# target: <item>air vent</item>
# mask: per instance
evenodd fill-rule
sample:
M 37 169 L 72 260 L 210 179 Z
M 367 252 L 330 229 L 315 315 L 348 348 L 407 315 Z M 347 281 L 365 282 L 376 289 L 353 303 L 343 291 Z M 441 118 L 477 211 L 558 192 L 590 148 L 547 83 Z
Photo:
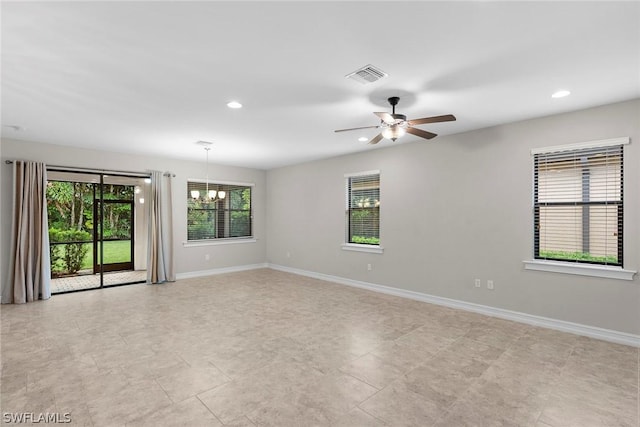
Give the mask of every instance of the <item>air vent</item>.
M 356 81 L 362 84 L 367 84 L 372 83 L 389 75 L 375 66 L 369 64 L 345 76 L 345 77 Z

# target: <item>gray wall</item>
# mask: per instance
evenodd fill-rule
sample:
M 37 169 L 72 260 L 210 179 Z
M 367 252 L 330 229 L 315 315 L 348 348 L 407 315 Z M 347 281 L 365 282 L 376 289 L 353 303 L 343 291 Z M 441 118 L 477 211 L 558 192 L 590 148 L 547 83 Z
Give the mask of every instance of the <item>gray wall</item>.
M 5 159 L 38 160 L 54 165 L 135 171 L 170 170 L 177 175 L 173 180 L 176 270 L 182 273 L 267 262 L 321 273 L 629 333 L 640 334 L 640 282 L 637 275 L 631 282 L 523 270 L 522 261 L 532 257 L 532 171 L 531 148 L 624 136 L 631 136 L 632 143 L 625 148 L 625 268 L 639 270 L 640 264 L 640 100 L 638 100 L 424 141 L 375 149 L 362 153 L 267 171 L 211 165 L 211 180 L 254 182 L 254 228 L 258 243 L 184 248 L 182 244 L 186 237 L 186 179 L 204 177 L 204 163 L 97 151 L 10 140 L 1 140 L 2 169 L 0 173 L 1 261 L 0 280 L 5 283 L 11 210 L 11 166 L 3 164 Z M 381 169 L 381 236 L 385 254 L 368 254 L 340 250 L 344 239 L 344 173 Z M 486 290 L 486 279 L 495 280 L 495 291 Z M 483 279 L 483 289 L 473 288 L 474 278 Z
M 532 259 L 532 165 L 531 148 L 629 136 L 633 142 L 625 148 L 625 216 L 624 267 L 633 270 L 640 268 L 640 99 L 627 102 L 438 138 L 434 140 L 396 145 L 384 141 L 387 148 L 267 171 L 267 258 L 270 263 L 520 312 L 640 335 L 640 284 L 637 274 L 632 281 L 615 280 L 524 270 L 522 261 Z M 374 169 L 381 170 L 381 244 L 385 249 L 383 255 L 342 251 L 345 226 L 345 189 L 344 174 Z M 495 291 L 486 290 L 486 279 L 495 280 Z M 474 278 L 482 278 L 483 288 L 474 288 Z
M 192 162 L 165 158 L 80 149 L 62 146 L 10 140 L 2 140 L 1 189 L 1 217 L 8 220 L 2 223 L 0 252 L 2 256 L 1 261 L 0 279 L 4 285 L 6 281 L 6 268 L 8 263 L 12 191 L 12 166 L 4 164 L 5 159 L 16 159 L 42 161 L 50 165 L 141 172 L 152 170 L 171 171 L 177 175 L 172 182 L 173 204 L 175 262 L 177 274 L 222 268 L 264 263 L 266 258 L 265 231 L 266 192 L 265 183 L 265 171 L 245 168 L 232 167 L 210 164 L 209 173 L 209 180 L 255 183 L 253 194 L 254 224 L 254 236 L 258 239 L 257 243 L 194 247 L 182 247 L 187 238 L 186 231 L 186 183 L 189 178 L 205 179 L 206 172 L 203 153 L 203 162 Z M 205 260 L 207 254 L 211 257 Z

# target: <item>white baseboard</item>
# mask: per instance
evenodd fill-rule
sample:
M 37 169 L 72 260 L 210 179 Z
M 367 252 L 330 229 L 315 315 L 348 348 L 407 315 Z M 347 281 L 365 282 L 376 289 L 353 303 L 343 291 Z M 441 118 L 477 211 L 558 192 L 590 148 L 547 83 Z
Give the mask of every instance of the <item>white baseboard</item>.
M 189 272 L 181 273 L 176 273 L 176 279 L 185 279 L 199 277 L 222 274 L 236 272 L 245 271 L 264 268 L 269 268 L 268 263 L 262 263 L 258 264 L 244 265 L 239 266 L 227 267 Z
M 640 347 L 640 336 L 633 334 L 559 320 L 509 310 L 488 306 L 411 291 L 360 281 L 314 272 L 268 263 L 267 266 L 272 269 L 291 273 L 372 291 L 420 301 L 463 310 L 514 321 L 594 338 L 607 341 L 636 347 Z

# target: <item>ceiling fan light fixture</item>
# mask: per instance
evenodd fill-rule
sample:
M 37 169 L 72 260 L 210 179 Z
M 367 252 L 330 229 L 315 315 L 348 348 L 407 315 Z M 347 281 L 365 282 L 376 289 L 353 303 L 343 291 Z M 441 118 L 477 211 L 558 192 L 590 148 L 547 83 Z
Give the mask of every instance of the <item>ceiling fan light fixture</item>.
M 394 124 L 384 128 L 381 132 L 384 138 L 394 141 L 399 138 L 406 134 L 406 128 L 398 124 Z
M 378 125 L 334 130 L 337 132 L 351 131 L 374 128 L 380 129 L 380 133 L 373 138 L 368 144 L 373 145 L 378 143 L 383 139 L 387 139 L 395 141 L 407 133 L 425 139 L 432 139 L 438 135 L 415 127 L 414 126 L 423 124 L 455 121 L 456 117 L 451 114 L 408 120 L 405 115 L 396 113 L 395 107 L 400 101 L 400 97 L 389 97 L 388 101 L 392 108 L 392 112 L 376 112 L 372 113 L 381 121 Z M 358 140 L 362 142 L 367 141 L 367 138 L 362 137 Z

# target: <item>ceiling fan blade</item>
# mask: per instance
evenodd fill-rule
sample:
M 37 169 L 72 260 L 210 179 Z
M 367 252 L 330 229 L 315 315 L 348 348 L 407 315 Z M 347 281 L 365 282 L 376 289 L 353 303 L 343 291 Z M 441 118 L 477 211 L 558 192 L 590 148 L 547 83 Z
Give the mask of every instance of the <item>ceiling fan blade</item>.
M 437 136 L 437 134 L 426 131 L 420 129 L 409 127 L 406 129 L 407 133 L 413 134 L 413 135 L 427 139 L 431 139 Z
M 383 122 L 390 124 L 394 123 L 395 121 L 394 117 L 390 114 L 386 112 L 374 112 L 374 114 L 380 118 Z
M 445 115 L 429 117 L 425 118 L 415 119 L 409 120 L 408 123 L 413 126 L 413 125 L 417 125 L 431 123 L 444 122 L 451 121 L 455 121 L 456 119 L 454 115 L 448 114 L 450 115 Z
M 374 145 L 381 141 L 383 138 L 382 134 L 378 134 L 378 135 L 371 140 L 370 140 L 368 144 L 373 145 Z
M 340 132 L 357 130 L 366 129 L 378 128 L 381 126 L 369 126 L 365 127 L 360 127 L 344 129 L 335 130 L 334 132 Z

